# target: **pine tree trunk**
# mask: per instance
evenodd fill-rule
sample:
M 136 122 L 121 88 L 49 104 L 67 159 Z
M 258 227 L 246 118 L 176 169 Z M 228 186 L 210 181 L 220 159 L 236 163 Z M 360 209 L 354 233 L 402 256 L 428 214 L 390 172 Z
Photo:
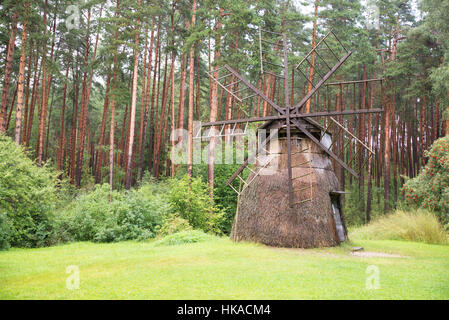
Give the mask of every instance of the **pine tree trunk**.
M 384 163 L 384 213 L 388 213 L 390 210 L 390 174 L 391 170 L 390 163 L 390 152 L 391 147 L 390 138 L 390 131 L 391 125 L 390 127 L 391 111 L 391 99 L 387 94 L 385 105 L 385 111 L 384 134 L 384 157 L 383 155 Z
M 171 78 L 171 128 L 172 132 L 171 145 L 172 151 L 175 147 L 175 143 L 174 134 L 176 128 L 175 125 L 176 121 L 175 116 L 175 82 L 174 71 L 174 67 L 172 67 Z M 172 159 L 170 159 L 171 166 L 170 169 L 170 176 L 173 177 L 175 176 L 175 168 L 174 163 Z M 172 58 L 172 66 L 174 66 L 175 60 L 175 55 L 176 54 L 172 53 L 173 57 Z
M 46 121 L 47 130 L 44 137 L 46 141 L 45 146 L 43 152 L 43 161 L 47 161 L 47 156 L 49 136 L 51 122 L 50 122 L 52 110 L 54 102 L 53 98 L 54 98 L 55 91 L 53 89 L 51 103 L 49 112 L 48 121 Z M 54 59 L 56 32 L 57 10 L 55 10 L 53 16 L 52 39 L 51 49 L 50 54 L 50 61 L 56 64 L 56 56 Z M 45 109 L 49 108 L 48 107 L 50 92 L 53 77 L 53 73 L 49 73 L 47 77 L 46 93 L 45 98 Z M 59 50 L 60 41 L 58 41 L 58 48 Z
M 200 67 L 199 52 L 196 58 L 197 83 L 196 88 L 196 101 L 197 119 L 201 120 L 201 82 L 200 71 Z
M 127 167 L 125 179 L 125 188 L 129 190 L 131 186 L 132 180 L 132 161 L 134 141 L 135 127 L 136 110 L 137 90 L 138 66 L 138 52 L 139 36 L 136 32 L 134 42 L 135 47 L 134 50 L 134 66 L 132 86 L 132 98 L 131 102 L 130 123 L 130 130 L 128 146 L 128 152 Z M 139 30 L 139 19 L 137 19 L 136 29 Z M 140 9 L 141 1 L 142 0 L 138 0 L 138 6 Z
M 83 166 L 85 143 L 85 138 L 87 127 L 87 122 L 88 108 L 90 96 L 92 81 L 93 71 L 92 69 L 88 81 L 87 78 L 88 71 L 87 69 L 89 57 L 90 44 L 89 37 L 90 32 L 89 29 L 90 23 L 91 11 L 89 8 L 87 19 L 87 33 L 85 43 L 85 50 L 84 65 L 85 71 L 84 73 L 82 86 L 81 111 L 79 129 L 78 145 L 78 149 L 76 163 L 76 186 L 79 187 L 81 186 L 81 179 L 83 170 Z M 97 33 L 96 41 L 94 49 L 93 60 L 95 60 L 99 34 Z
M 365 201 L 364 196 L 365 196 L 364 192 L 365 186 L 364 167 L 363 167 L 365 159 L 364 158 L 364 147 L 361 145 L 359 145 L 359 151 L 358 149 L 359 157 L 359 183 L 360 203 L 361 207 L 360 208 L 362 212 L 365 212 Z M 366 128 L 365 127 L 366 123 L 365 122 L 365 114 L 361 114 L 359 117 L 359 139 L 365 143 Z M 364 82 L 362 88 L 361 103 L 360 108 L 365 110 L 366 104 L 367 88 L 367 84 L 368 83 Z M 365 64 L 363 70 L 363 80 L 367 80 L 367 69 Z
M 51 117 L 54 103 L 54 98 L 55 90 L 53 90 L 52 93 L 52 98 L 49 111 L 47 126 L 46 139 L 46 141 L 44 151 L 44 160 L 46 161 L 48 158 L 48 151 L 49 137 L 51 121 Z
M 106 83 L 106 88 L 104 104 L 102 119 L 100 134 L 98 145 L 98 149 L 96 158 L 95 173 L 95 182 L 96 184 L 100 183 L 101 179 L 101 171 L 103 159 L 103 152 L 102 147 L 103 149 L 106 127 L 106 123 L 108 114 L 109 104 L 110 81 L 111 75 L 109 70 Z
M 12 21 L 12 25 L 6 56 L 4 76 L 1 105 L 0 114 L 0 133 L 6 131 L 7 114 L 7 110 L 9 97 L 9 93 L 11 78 L 13 58 L 15 46 L 15 41 L 17 29 L 17 20 L 18 14 L 14 13 Z
M 66 99 L 68 80 L 67 82 L 70 63 L 70 61 L 67 62 L 66 75 L 66 80 L 64 85 L 63 98 L 61 111 L 60 126 L 60 132 L 58 149 L 57 158 L 57 169 L 58 171 L 62 171 L 63 167 L 64 151 L 65 139 L 65 115 Z
M 444 135 L 449 135 L 449 118 L 447 115 L 445 119 L 443 122 L 443 129 Z M 449 114 L 449 103 L 448 106 L 446 108 L 446 114 Z M 449 100 L 449 93 L 448 91 L 447 97 Z
M 426 121 L 426 117 L 425 113 L 426 109 L 426 97 L 427 96 L 423 95 L 420 111 L 420 126 L 419 124 L 420 130 L 420 140 L 421 160 L 422 165 L 425 166 L 425 161 L 424 152 L 426 149 L 426 139 L 427 141 L 425 125 Z
M 193 43 L 190 49 L 189 78 L 189 101 L 188 124 L 188 151 L 187 170 L 188 176 L 192 178 L 193 160 L 193 116 L 194 102 L 193 98 L 194 76 L 194 46 Z M 192 9 L 192 19 L 191 28 L 195 28 L 196 0 L 193 0 Z
M 34 118 L 34 114 L 35 108 L 36 103 L 37 89 L 39 85 L 40 74 L 40 70 L 39 57 L 38 50 L 36 50 L 36 59 L 34 65 L 33 87 L 29 110 L 28 118 L 26 124 L 25 122 L 26 130 L 26 135 L 24 135 L 25 139 L 24 140 L 24 145 L 27 149 L 29 147 L 30 137 L 30 133 L 31 131 Z M 39 64 L 39 69 L 38 67 Z
M 185 94 L 185 89 L 186 73 L 187 69 L 186 62 L 187 58 L 185 54 L 182 55 L 181 70 L 180 86 L 179 93 L 179 102 L 178 111 L 177 128 L 181 129 L 182 130 L 184 126 Z M 178 142 L 182 141 L 182 137 L 183 136 L 179 137 Z
M 39 119 L 39 127 L 37 155 L 37 162 L 39 166 L 42 164 L 43 156 L 43 143 L 45 131 L 45 126 L 47 114 L 46 95 L 46 83 L 47 85 L 46 78 L 47 80 L 46 73 L 46 62 L 45 64 L 46 56 L 46 38 L 45 40 L 47 28 L 46 26 L 47 24 L 47 17 L 46 13 L 47 7 L 47 0 L 45 0 L 43 21 L 44 31 L 44 39 L 42 59 L 42 68 L 43 72 L 42 81 L 41 107 Z
M 144 153 L 144 147 L 146 144 L 146 139 L 148 122 L 149 106 L 149 98 L 150 90 L 152 63 L 152 55 L 154 36 L 154 30 L 155 26 L 153 21 L 150 42 L 148 65 L 146 87 L 145 97 L 144 104 L 144 115 L 142 133 L 142 139 L 140 149 L 139 163 L 138 172 L 138 178 L 141 182 L 143 173 Z
M 433 127 L 434 133 L 433 132 L 434 137 L 434 141 L 435 140 L 439 139 L 440 135 L 439 129 L 440 115 L 440 110 L 439 103 L 440 105 L 440 100 L 437 98 L 435 105 L 435 114 Z
M 215 148 L 216 140 L 214 136 L 216 135 L 215 131 L 217 130 L 215 126 L 210 129 L 213 130 L 212 137 L 209 144 L 208 169 L 208 181 L 211 199 L 213 197 L 214 183 L 214 172 L 215 152 Z M 210 122 L 214 122 L 217 121 L 218 109 L 218 103 L 217 99 L 218 89 L 218 85 L 216 81 L 212 81 L 210 104 Z M 222 16 L 224 10 L 220 8 L 216 31 L 218 33 L 216 36 L 215 43 L 214 62 L 218 61 L 220 57 L 221 53 L 220 42 L 221 44 L 221 36 L 220 34 L 222 26 L 221 16 Z M 218 68 L 216 65 L 214 68 L 213 78 L 218 79 Z
M 18 84 L 16 84 L 15 89 L 13 94 L 13 98 L 10 105 L 7 121 L 5 131 L 8 131 L 12 115 L 13 108 L 17 97 L 18 91 Z
M 314 15 L 315 19 L 314 20 L 313 27 L 312 44 L 312 48 L 315 47 L 316 43 L 317 33 L 317 26 L 318 14 L 319 0 L 315 0 Z M 313 52 L 311 56 L 311 64 L 309 72 L 309 79 L 308 84 L 307 93 L 310 93 L 312 89 L 312 84 L 314 76 L 315 58 L 315 52 Z M 304 111 L 306 113 L 310 113 L 310 109 L 311 99 L 309 99 L 306 103 L 306 105 Z
M 123 116 L 121 131 L 119 149 L 121 152 L 118 162 L 118 164 L 122 167 L 126 165 L 125 158 L 126 160 L 126 144 L 125 139 L 128 135 L 127 130 L 128 132 L 127 128 L 129 128 L 128 109 L 128 105 L 125 105 L 125 108 Z
M 25 57 L 26 52 L 27 30 L 27 24 L 26 21 L 23 25 L 22 39 L 21 46 L 21 52 L 19 70 L 18 88 L 17 107 L 16 115 L 15 134 L 15 142 L 20 145 L 21 141 L 22 121 L 22 113 L 24 98 L 24 89 L 25 73 L 26 55 Z
M 155 136 L 157 125 L 157 113 L 159 101 L 160 73 L 161 75 L 161 50 L 159 40 L 157 42 L 157 49 L 156 56 L 157 64 L 155 67 L 154 79 L 153 84 L 152 103 L 150 117 L 150 122 L 149 129 L 150 127 L 149 148 L 149 167 L 148 165 L 149 172 L 153 172 L 154 163 L 155 141 Z M 156 84 L 156 75 L 157 77 L 157 87 Z M 158 39 L 160 33 L 158 31 Z
M 167 80 L 168 58 L 168 53 L 165 57 L 165 61 L 164 76 L 162 96 L 162 102 L 161 106 L 160 119 L 157 132 L 156 142 L 154 150 L 155 151 L 154 166 L 154 176 L 157 180 L 159 178 L 160 168 L 159 169 L 160 164 L 160 160 L 161 146 L 163 142 L 164 137 L 164 133 L 166 118 L 168 118 L 168 115 L 166 115 L 166 109 L 168 97 L 169 83 Z M 169 75 L 170 76 L 174 69 L 174 65 L 172 64 Z
M 394 93 L 393 95 L 392 112 L 391 125 L 392 144 L 393 148 L 393 191 L 394 207 L 396 207 L 397 200 L 398 196 L 398 184 L 397 180 L 398 164 L 397 166 L 398 158 L 397 140 L 397 136 L 396 115 L 395 117 L 396 109 L 395 107 L 396 103 L 396 98 Z M 395 88 L 396 84 L 394 84 Z
M 368 155 L 368 168 L 367 173 L 368 177 L 367 192 L 366 218 L 366 223 L 369 223 L 371 220 L 372 195 L 372 156 L 369 152 Z M 368 144 L 367 144 L 371 149 L 372 147 L 372 115 L 368 113 L 368 127 L 367 138 Z M 371 85 L 369 92 L 368 109 L 372 109 L 373 99 L 373 89 Z
M 76 148 L 77 129 L 78 107 L 78 101 L 79 89 L 78 84 L 79 76 L 77 72 L 75 77 L 74 75 L 74 91 L 75 91 L 73 99 L 72 116 L 71 130 L 70 147 L 70 151 L 69 162 L 70 162 L 69 169 L 69 175 L 71 179 L 71 183 L 74 184 L 75 182 L 75 170 Z
M 109 139 L 110 143 L 109 158 L 109 175 L 110 193 L 111 191 L 110 198 L 110 202 L 112 199 L 112 195 L 114 176 L 114 144 L 115 122 L 115 101 L 116 99 L 114 90 L 115 90 L 117 84 L 116 80 L 117 68 L 117 54 L 118 48 L 116 47 L 115 49 L 113 63 L 113 80 L 112 89 L 113 93 L 111 97 L 111 112 L 110 131 L 110 135 Z M 119 17 L 119 0 L 117 0 L 116 5 L 116 9 L 115 18 L 118 19 Z M 116 21 L 115 38 L 116 43 L 118 39 L 118 21 Z
M 24 145 L 26 141 L 27 133 L 27 126 L 29 114 L 29 101 L 30 85 L 31 77 L 33 73 L 32 68 L 31 70 L 33 55 L 33 42 L 31 41 L 29 53 L 28 64 L 28 68 L 27 66 L 28 71 L 26 87 L 25 102 L 25 109 L 23 123 L 23 129 L 21 141 L 21 144 Z
M 172 132 L 171 137 L 171 147 L 173 151 L 175 147 L 175 142 L 176 142 L 174 138 L 176 118 L 175 120 L 175 83 L 174 68 L 176 56 L 174 50 L 172 53 L 172 62 L 171 60 L 172 67 L 170 79 L 171 79 L 171 128 Z M 172 43 L 172 47 L 176 46 L 175 45 L 175 38 L 174 31 L 175 33 L 174 24 L 175 5 L 173 1 L 171 19 Z M 170 176 L 174 178 L 175 172 L 175 168 L 173 160 L 167 157 L 167 162 L 169 159 L 171 164 L 170 169 Z M 198 68 L 198 76 L 199 74 L 199 66 Z M 167 164 L 167 171 L 168 169 L 168 162 Z

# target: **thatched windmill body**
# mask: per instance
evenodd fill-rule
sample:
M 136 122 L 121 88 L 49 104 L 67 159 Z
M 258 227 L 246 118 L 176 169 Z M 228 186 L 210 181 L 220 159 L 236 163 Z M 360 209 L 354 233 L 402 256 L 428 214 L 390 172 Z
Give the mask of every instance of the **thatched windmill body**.
M 226 74 L 219 77 L 210 76 L 239 103 L 247 102 L 254 98 L 261 99 L 275 111 L 278 115 L 204 123 L 202 127 L 219 128 L 220 136 L 232 135 L 237 125 L 242 125 L 246 128 L 250 122 L 265 121 L 261 128 L 270 133 L 257 148 L 257 152 L 249 156 L 242 165 L 227 182 L 238 194 L 238 207 L 231 234 L 231 238 L 236 241 L 254 241 L 274 246 L 306 248 L 337 245 L 347 238 L 345 223 L 341 210 L 340 196 L 344 193 L 333 170 L 333 161 L 356 177 L 359 175 L 350 167 L 352 160 L 346 163 L 332 151 L 334 141 L 330 129 L 332 125 L 347 140 L 346 147 L 356 144 L 362 145 L 371 157 L 374 152 L 333 117 L 348 115 L 382 112 L 378 109 L 305 113 L 301 112 L 307 102 L 347 59 L 351 54 L 331 30 L 291 71 L 301 73 L 310 84 L 308 93 L 296 104 L 292 104 L 289 82 L 289 67 L 287 55 L 288 44 L 285 34 L 259 30 L 259 45 L 262 74 L 268 74 L 284 81 L 282 103 L 270 98 L 227 64 L 221 68 Z M 264 48 L 266 44 L 274 46 L 274 51 L 279 54 L 283 65 L 265 61 Z M 308 64 L 318 76 L 315 81 L 300 69 Z M 319 49 L 324 47 L 335 59 L 333 63 L 325 59 Z M 279 39 L 274 42 L 267 41 L 262 38 L 262 32 L 268 32 Z M 340 55 L 328 43 L 330 36 L 335 38 L 335 42 L 341 50 Z M 323 126 L 313 119 L 318 117 L 327 118 L 327 125 Z M 264 62 L 274 66 L 270 71 L 264 70 Z M 237 179 L 240 183 L 240 188 L 233 187 L 232 182 Z M 242 178 L 244 169 L 250 172 L 247 179 Z M 318 64 L 327 68 L 326 72 L 319 72 Z M 273 68 L 281 68 L 281 74 L 273 74 Z M 209 132 L 206 138 L 212 138 Z M 245 96 L 238 95 L 245 91 Z

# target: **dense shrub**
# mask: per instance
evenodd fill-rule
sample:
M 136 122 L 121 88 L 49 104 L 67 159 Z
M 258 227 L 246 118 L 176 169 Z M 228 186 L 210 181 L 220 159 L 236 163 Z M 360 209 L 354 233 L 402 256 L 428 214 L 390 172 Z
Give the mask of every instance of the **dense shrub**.
M 6 213 L 10 226 L 10 234 L 9 241 L 12 246 L 25 247 L 34 247 L 48 244 L 49 235 L 52 233 L 52 228 L 51 215 L 57 201 L 57 173 L 46 166 L 38 167 L 27 157 L 22 148 L 8 137 L 0 134 L 0 213 Z
M 170 189 L 168 196 L 172 212 L 177 214 L 184 219 L 188 221 L 191 226 L 195 229 L 200 229 L 206 232 L 213 232 L 219 234 L 223 234 L 226 223 L 226 213 L 214 205 L 214 201 L 210 198 L 208 186 L 202 181 L 200 177 L 194 178 L 190 178 L 186 175 L 179 179 L 173 179 L 169 181 Z
M 226 184 L 227 181 L 240 166 L 240 164 L 215 164 L 214 169 L 214 201 L 217 206 L 224 209 L 227 213 L 222 222 L 221 228 L 225 234 L 230 234 L 237 207 L 237 195 L 233 189 Z M 194 168 L 194 176 L 201 176 L 203 181 L 206 182 L 208 178 L 208 165 L 196 165 Z M 247 178 L 249 172 L 246 170 L 241 173 L 243 180 Z M 240 181 L 237 179 L 233 181 L 233 186 L 238 189 Z
M 365 226 L 353 230 L 350 234 L 350 238 L 368 239 L 375 240 L 403 240 L 430 243 L 433 244 L 448 244 L 448 236 L 435 215 L 427 210 L 420 209 L 416 211 L 398 211 L 395 213 L 378 219 Z
M 58 230 L 64 232 L 68 231 L 67 236 L 79 241 L 92 241 L 107 242 L 136 239 L 140 240 L 154 237 L 158 228 L 161 224 L 163 215 L 168 212 L 168 205 L 160 194 L 153 192 L 154 187 L 150 185 L 146 184 L 137 189 L 124 192 L 114 191 L 110 193 L 108 184 L 99 185 L 91 192 L 80 196 L 67 210 L 64 217 L 59 221 Z M 63 239 L 64 234 L 60 235 Z
M 441 221 L 446 224 L 449 223 L 449 135 L 434 142 L 430 150 L 426 154 L 429 160 L 427 165 L 417 177 L 406 182 L 402 190 L 405 196 L 405 200 L 410 206 L 421 207 L 437 212 Z
M 184 219 L 180 217 L 176 214 L 172 214 L 170 215 L 164 219 L 162 226 L 158 232 L 158 237 L 162 237 L 179 232 L 192 230 L 192 228 L 187 220 Z
M 187 231 L 193 228 L 222 235 L 229 227 L 229 220 L 224 211 L 215 205 L 214 200 L 210 198 L 207 185 L 198 178 L 191 180 L 186 176 L 179 179 L 170 179 L 166 182 L 156 183 L 147 177 L 139 187 L 128 191 L 118 190 L 110 192 L 108 184 L 96 185 L 90 183 L 81 190 L 70 190 L 66 183 L 57 178 L 58 173 L 46 166 L 38 167 L 26 155 L 10 138 L 0 135 L 0 249 L 12 246 L 31 247 L 74 241 L 91 241 L 108 242 L 124 240 L 153 238 L 157 233 L 162 236 Z
M 157 246 L 164 246 L 177 245 L 189 243 L 195 243 L 213 240 L 213 239 L 217 239 L 213 236 L 198 230 L 192 230 L 188 231 L 185 231 L 166 236 L 166 237 L 154 243 Z
M 166 182 L 156 183 L 149 178 L 136 189 L 110 192 L 108 184 L 98 185 L 91 190 L 78 196 L 62 213 L 55 217 L 54 226 L 54 234 L 55 242 L 76 241 L 88 241 L 109 242 L 134 239 L 141 240 L 155 237 L 156 235 L 165 236 L 194 228 L 218 234 L 222 234 L 225 227 L 225 212 L 216 208 L 213 201 L 209 196 L 207 185 L 202 182 L 200 178 L 192 179 L 192 182 L 187 176 L 179 179 L 171 179 Z
M 10 243 L 11 231 L 10 224 L 9 222 L 6 214 L 0 214 L 0 250 L 4 250 L 9 248 L 10 247 Z

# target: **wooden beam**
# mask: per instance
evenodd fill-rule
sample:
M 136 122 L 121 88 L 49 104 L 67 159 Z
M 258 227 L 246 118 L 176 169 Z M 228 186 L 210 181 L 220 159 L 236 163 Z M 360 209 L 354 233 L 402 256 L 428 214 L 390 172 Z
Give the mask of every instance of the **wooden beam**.
M 238 73 L 228 65 L 225 65 L 226 69 L 230 72 L 258 95 L 266 102 L 275 109 L 277 110 L 280 115 L 284 115 L 286 110 L 282 108 L 275 103 L 261 92 L 249 82 L 245 79 Z
M 330 156 L 339 164 L 355 177 L 358 178 L 358 174 L 339 158 L 330 150 L 327 148 L 317 139 L 300 123 L 295 119 L 291 119 L 291 122 L 299 129 L 310 139 L 322 149 Z
M 275 130 L 275 132 L 270 134 L 262 143 L 261 145 L 255 153 L 247 158 L 245 161 L 233 175 L 228 180 L 226 183 L 227 186 L 229 186 L 236 177 L 248 166 L 249 162 L 253 160 L 257 155 L 266 145 L 273 137 L 276 132 Z
M 341 116 L 358 114 L 381 113 L 385 111 L 382 109 L 360 109 L 358 110 L 332 111 L 330 112 L 320 112 L 305 114 L 306 113 L 294 114 L 290 114 L 290 118 L 308 118 L 330 116 L 336 116 L 343 115 Z M 277 116 L 257 117 L 247 118 L 232 120 L 225 120 L 213 122 L 206 122 L 201 124 L 201 127 L 218 126 L 218 125 L 239 123 L 256 122 L 268 121 L 275 120 L 281 120 L 287 117 L 283 115 L 281 116 Z
M 374 79 L 360 80 L 352 81 L 334 82 L 325 84 L 325 86 L 334 86 L 350 84 L 366 83 L 370 82 L 383 81 L 386 79 L 384 78 L 380 78 L 378 79 Z
M 349 51 L 332 69 L 325 75 L 315 87 L 313 87 L 311 91 L 294 107 L 294 114 L 299 114 L 300 110 L 304 105 L 320 87 L 329 79 L 332 75 L 348 58 L 352 53 L 353 52 Z

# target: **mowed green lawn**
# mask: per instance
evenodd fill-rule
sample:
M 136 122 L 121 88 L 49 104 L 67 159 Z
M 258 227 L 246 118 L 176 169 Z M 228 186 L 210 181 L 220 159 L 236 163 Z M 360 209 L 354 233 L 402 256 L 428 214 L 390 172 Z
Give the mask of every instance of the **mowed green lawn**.
M 234 243 L 228 239 L 223 238 L 206 242 L 173 246 L 155 246 L 153 242 L 125 242 L 109 244 L 76 243 L 47 248 L 31 249 L 13 249 L 0 253 L 0 299 L 7 299 L 449 299 L 449 246 L 430 245 L 418 243 L 395 241 L 356 241 L 351 244 L 363 246 L 365 250 L 399 254 L 401 258 L 387 258 L 359 257 L 351 255 L 348 247 L 306 250 L 298 249 L 279 249 L 250 243 Z M 74 274 L 66 273 L 68 266 L 77 266 L 79 270 L 80 288 L 69 290 L 66 284 L 67 278 Z M 367 277 L 373 276 L 373 265 L 378 268 L 380 289 L 366 289 Z

